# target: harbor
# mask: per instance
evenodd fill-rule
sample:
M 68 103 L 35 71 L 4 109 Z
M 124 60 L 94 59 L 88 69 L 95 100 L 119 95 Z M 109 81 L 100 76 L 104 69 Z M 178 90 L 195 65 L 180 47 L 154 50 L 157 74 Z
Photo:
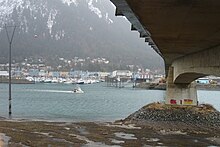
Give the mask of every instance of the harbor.
M 107 87 L 105 82 L 95 84 L 88 84 L 80 85 L 80 88 L 85 92 L 82 94 L 75 94 L 71 92 L 76 86 L 72 84 L 46 84 L 42 83 L 34 84 L 13 84 L 12 87 L 12 111 L 12 117 L 20 119 L 35 119 L 39 120 L 66 121 L 113 121 L 125 118 L 132 113 L 136 111 L 145 105 L 154 102 L 164 102 L 165 91 L 155 90 L 146 90 L 129 87 L 121 88 Z M 200 103 L 209 103 L 215 107 L 216 109 L 220 111 L 220 103 L 218 103 L 218 97 L 215 96 L 220 94 L 219 91 L 209 91 L 199 90 L 198 95 Z M 8 84 L 0 84 L 0 116 L 8 118 Z

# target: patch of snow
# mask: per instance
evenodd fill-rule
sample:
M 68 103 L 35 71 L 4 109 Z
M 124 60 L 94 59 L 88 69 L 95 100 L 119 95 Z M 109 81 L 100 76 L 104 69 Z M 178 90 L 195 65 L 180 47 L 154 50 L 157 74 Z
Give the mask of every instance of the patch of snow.
M 56 16 L 57 14 L 57 10 L 53 9 L 50 11 L 50 12 L 47 23 L 47 26 L 49 30 L 49 33 L 52 34 L 52 30 L 53 26 L 55 23 Z
M 68 5 L 69 7 L 71 4 L 75 4 L 73 5 L 78 6 L 79 2 L 76 0 L 62 0 L 63 3 Z
M 13 23 L 12 19 L 11 21 L 10 19 L 13 12 L 14 8 L 21 6 L 23 4 L 23 0 L 0 0 L 0 24 L 1 26 L 5 24 L 4 23 L 8 22 Z
M 106 13 L 105 18 L 108 23 L 111 24 L 113 23 L 113 20 L 109 18 L 109 15 L 110 14 Z
M 88 5 L 89 9 L 93 12 L 100 18 L 102 18 L 102 13 L 100 9 L 94 6 L 93 1 L 94 0 L 89 0 Z M 97 2 L 97 0 L 96 0 L 96 4 Z

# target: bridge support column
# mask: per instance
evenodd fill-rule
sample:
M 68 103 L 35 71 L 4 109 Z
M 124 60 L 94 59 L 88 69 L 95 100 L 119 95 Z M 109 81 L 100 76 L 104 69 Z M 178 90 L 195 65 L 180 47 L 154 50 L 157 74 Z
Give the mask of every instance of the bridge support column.
M 174 67 L 170 67 L 169 70 L 167 80 L 167 88 L 165 102 L 166 104 L 181 105 L 197 105 L 198 103 L 197 95 L 197 91 L 195 82 L 193 82 L 189 84 L 175 84 L 173 79 L 174 75 Z

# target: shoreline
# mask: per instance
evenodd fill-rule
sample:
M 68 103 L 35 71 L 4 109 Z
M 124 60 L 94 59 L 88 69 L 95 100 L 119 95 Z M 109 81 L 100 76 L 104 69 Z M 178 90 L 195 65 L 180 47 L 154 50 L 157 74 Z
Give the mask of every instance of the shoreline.
M 138 84 L 135 88 L 145 89 L 150 90 L 166 90 L 166 84 L 164 83 L 142 83 Z M 204 84 L 197 84 L 196 86 L 197 90 L 201 90 L 212 91 L 220 91 L 220 85 Z
M 36 83 L 32 81 L 32 82 L 25 79 L 12 79 L 11 82 L 13 84 L 34 84 Z M 1 78 L 0 79 L 0 84 L 8 84 L 9 83 L 9 79 Z
M 209 105 L 202 106 L 204 108 L 198 107 L 190 107 L 192 108 L 184 107 L 179 108 L 175 107 L 165 107 L 158 103 L 152 103 L 140 109 L 124 119 L 113 122 L 50 122 L 44 121 L 22 120 L 18 120 L 0 119 L 0 137 L 5 145 L 14 146 L 72 146 L 76 147 L 85 146 L 116 147 L 153 146 L 189 146 L 193 144 L 196 146 L 220 146 L 220 125 L 214 127 L 205 123 L 198 124 L 198 123 L 191 123 L 189 118 L 196 118 L 196 122 L 205 119 L 201 118 L 197 118 L 197 116 L 215 114 L 213 113 L 220 114 L 216 110 Z M 182 112 L 187 114 L 189 121 L 184 121 L 174 116 L 178 111 L 181 115 L 175 115 L 177 116 L 183 116 Z M 216 117 L 214 120 L 217 120 L 216 124 L 220 124 L 220 119 Z M 144 111 L 148 111 L 150 110 L 152 115 L 148 115 L 151 113 L 144 113 Z M 144 119 L 140 116 L 146 116 Z M 204 122 L 208 122 L 212 120 L 208 120 Z M 172 111 L 168 110 L 172 109 Z

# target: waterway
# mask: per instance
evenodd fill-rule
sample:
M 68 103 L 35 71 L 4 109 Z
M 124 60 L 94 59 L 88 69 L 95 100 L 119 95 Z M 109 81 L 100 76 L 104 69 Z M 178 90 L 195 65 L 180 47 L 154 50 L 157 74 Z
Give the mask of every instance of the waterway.
M 85 94 L 75 94 L 70 91 L 74 88 L 74 85 L 68 84 L 30 84 L 12 85 L 12 118 L 17 119 L 43 120 L 54 121 L 112 121 L 125 118 L 130 114 L 136 111 L 145 105 L 154 102 L 159 102 L 163 101 L 165 95 L 165 91 L 151 90 L 147 90 L 128 88 L 123 88 L 119 89 L 110 87 L 106 87 L 106 83 L 99 83 L 101 84 L 83 85 L 80 87 L 84 90 Z M 211 103 L 214 107 L 220 111 L 220 91 L 198 91 L 198 95 L 200 103 Z M 0 84 L 0 116 L 8 117 L 8 84 Z

